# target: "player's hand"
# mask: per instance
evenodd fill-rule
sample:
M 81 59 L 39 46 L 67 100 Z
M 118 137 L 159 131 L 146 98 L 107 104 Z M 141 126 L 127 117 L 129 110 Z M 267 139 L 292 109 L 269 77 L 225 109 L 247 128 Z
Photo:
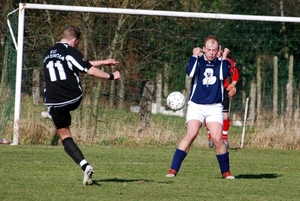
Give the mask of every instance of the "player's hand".
M 112 68 L 113 68 L 119 64 L 119 62 L 113 59 L 106 59 L 105 61 L 104 59 L 105 65 L 110 65 L 111 67 Z
M 195 47 L 193 50 L 193 56 L 199 57 L 198 56 L 203 54 L 203 50 L 199 47 Z
M 112 74 L 114 75 L 114 80 L 118 80 L 121 79 L 122 75 L 121 75 L 120 71 L 116 71 Z
M 230 52 L 231 51 L 227 48 L 224 48 L 222 56 L 223 59 L 226 59 Z
M 227 88 L 225 89 L 229 91 L 228 93 L 228 97 L 231 97 L 235 95 L 236 93 L 236 88 L 233 84 L 229 84 Z

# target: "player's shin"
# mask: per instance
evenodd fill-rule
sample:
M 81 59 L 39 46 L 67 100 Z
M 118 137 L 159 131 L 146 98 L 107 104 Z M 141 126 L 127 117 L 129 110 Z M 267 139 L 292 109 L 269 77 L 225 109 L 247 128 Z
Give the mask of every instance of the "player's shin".
M 221 173 L 222 174 L 223 174 L 230 171 L 229 156 L 229 152 L 225 152 L 227 153 L 221 154 L 216 155 L 219 165 Z
M 65 138 L 63 141 L 62 139 L 62 143 L 64 147 L 64 149 L 69 156 L 73 159 L 75 163 L 80 164 L 80 165 L 84 171 L 85 169 L 85 168 L 88 164 L 87 162 L 83 164 L 82 161 L 85 161 L 84 157 L 81 151 L 75 143 L 73 139 L 73 138 L 68 137 L 70 138 Z
M 184 160 L 187 154 L 187 153 L 182 150 L 178 149 L 177 148 L 174 154 L 173 159 L 171 166 L 171 168 L 177 171 L 179 171 L 182 161 Z

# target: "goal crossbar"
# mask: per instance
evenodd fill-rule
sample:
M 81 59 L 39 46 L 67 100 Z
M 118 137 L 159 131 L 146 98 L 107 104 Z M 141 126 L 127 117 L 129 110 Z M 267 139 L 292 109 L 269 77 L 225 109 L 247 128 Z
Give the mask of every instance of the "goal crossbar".
M 225 20 L 237 20 L 260 21 L 285 22 L 289 22 L 300 23 L 300 17 L 269 16 L 247 15 L 228 14 L 210 13 L 201 13 L 189 12 L 171 11 L 153 10 L 131 9 L 116 8 L 94 7 L 77 6 L 59 5 L 39 4 L 23 3 L 19 3 L 18 35 L 18 40 L 16 45 L 17 53 L 16 75 L 15 94 L 14 117 L 14 126 L 13 143 L 10 145 L 18 145 L 19 138 L 20 122 L 21 93 L 22 68 L 23 62 L 23 46 L 24 32 L 25 10 L 28 9 L 49 10 L 64 11 L 91 12 L 98 13 L 108 13 L 121 14 L 136 15 L 167 16 L 172 17 L 195 18 L 205 18 Z M 10 28 L 11 35 L 15 41 L 14 34 Z M 9 19 L 8 22 L 9 25 Z
M 228 14 L 210 13 L 202 13 L 188 12 L 172 11 L 152 10 L 134 9 L 116 8 L 94 7 L 75 6 L 59 5 L 40 4 L 20 3 L 21 9 L 36 9 L 49 10 L 72 11 L 86 12 L 105 13 L 125 14 L 136 15 L 140 15 L 163 16 L 175 17 L 196 18 L 202 18 L 234 20 L 239 20 L 262 21 L 285 22 L 300 22 L 300 17 L 295 17 L 273 16 L 269 16 L 247 15 Z

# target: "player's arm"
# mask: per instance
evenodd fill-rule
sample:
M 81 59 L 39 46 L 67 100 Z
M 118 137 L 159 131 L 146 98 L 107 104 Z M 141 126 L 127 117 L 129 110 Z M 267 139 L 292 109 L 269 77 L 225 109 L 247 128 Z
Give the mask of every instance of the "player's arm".
M 231 69 L 231 76 L 232 80 L 231 84 L 229 84 L 227 88 L 225 89 L 229 91 L 228 94 L 229 97 L 231 97 L 235 95 L 236 93 L 236 85 L 239 79 L 239 75 L 238 68 L 236 66 L 234 61 L 232 61 L 231 64 L 233 65 Z
M 236 87 L 237 81 L 232 81 L 231 84 L 232 85 L 235 87 Z
M 92 66 L 87 72 L 87 74 L 88 74 L 95 77 L 107 79 L 112 80 L 117 80 L 121 78 L 121 73 L 118 71 L 116 71 L 112 73 L 108 73 L 101 70 L 96 67 L 99 66 L 103 66 L 108 65 L 112 67 L 113 69 L 117 64 L 118 66 L 119 62 L 114 60 L 115 59 L 105 59 L 107 60 L 102 60 L 88 61 L 90 62 Z
M 231 69 L 231 73 L 232 83 L 234 83 L 236 85 L 238 81 L 240 76 L 239 73 L 238 68 L 237 68 L 235 63 L 233 60 L 233 64 L 231 65 L 233 65 Z
M 118 66 L 119 62 L 112 59 L 101 60 L 89 61 L 85 59 L 81 52 L 77 49 L 72 47 L 69 51 L 69 55 L 65 58 L 70 62 L 81 72 L 83 72 L 95 77 L 107 79 L 116 80 L 121 78 L 121 75 L 119 71 L 115 71 L 114 73 L 107 73 L 97 68 L 97 66 L 101 66 L 110 65 L 113 69 L 117 64 Z
M 113 69 L 113 67 L 118 65 L 119 63 L 120 62 L 113 60 L 115 59 L 108 59 L 104 60 L 102 60 L 88 61 L 93 65 L 91 66 L 98 67 L 96 66 L 101 66 L 110 65 Z
M 224 51 L 222 51 L 222 57 L 219 58 L 219 61 L 221 58 L 222 66 L 223 66 L 222 71 L 222 75 L 223 73 L 222 77 L 219 78 L 223 80 L 226 79 L 227 79 L 228 76 L 230 76 L 230 73 L 231 63 L 226 59 L 228 55 L 230 52 L 231 51 L 227 48 L 224 48 Z
M 198 47 L 196 47 L 193 49 L 193 53 L 190 59 L 186 68 L 186 73 L 190 78 L 194 77 L 194 76 L 197 71 L 196 69 L 198 68 L 198 58 L 202 56 L 203 52 L 202 54 L 202 49 Z
M 108 73 L 101 70 L 93 66 L 87 71 L 87 74 L 95 77 L 107 79 L 112 80 L 117 80 L 121 78 L 121 73 L 118 71 L 112 72 L 114 73 Z
M 225 59 L 226 59 L 230 52 L 231 51 L 227 48 L 224 48 L 222 55 L 222 58 Z

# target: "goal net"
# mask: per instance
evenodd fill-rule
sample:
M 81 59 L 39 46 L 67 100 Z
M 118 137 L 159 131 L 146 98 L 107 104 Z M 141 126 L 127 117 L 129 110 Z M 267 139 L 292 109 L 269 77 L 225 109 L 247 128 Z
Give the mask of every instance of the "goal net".
M 6 64 L 7 68 L 2 71 L 2 79 L 8 79 L 8 81 L 1 80 L 1 84 L 8 83 L 8 85 L 2 88 L 1 94 L 13 94 L 10 99 L 4 96 L 6 108 L 11 108 L 14 103 L 14 110 L 3 109 L 2 113 L 6 112 L 5 116 L 10 117 L 4 125 L 9 125 L 4 132 L 0 124 L 1 135 L 13 140 L 13 144 L 26 143 L 40 143 L 41 135 L 50 134 L 50 137 L 55 133 L 50 123 L 43 119 L 39 114 L 47 108 L 42 104 L 44 83 L 43 72 L 43 57 L 46 50 L 60 39 L 61 32 L 66 26 L 71 24 L 81 28 L 82 36 L 79 48 L 89 60 L 113 58 L 119 61 L 123 77 L 122 81 L 112 82 L 96 79 L 82 75 L 82 81 L 84 89 L 84 100 L 80 107 L 74 114 L 72 125 L 75 130 L 85 134 L 82 140 L 103 142 L 109 139 L 109 133 L 114 130 L 104 131 L 110 128 L 112 123 L 123 126 L 124 119 L 115 114 L 116 110 L 128 113 L 127 117 L 135 119 L 131 115 L 134 107 L 139 105 L 141 94 L 141 90 L 147 81 L 154 81 L 155 91 L 152 102 L 157 104 L 154 113 L 163 113 L 167 95 L 173 91 L 180 91 L 187 95 L 189 83 L 186 78 L 185 67 L 194 47 L 198 46 L 202 47 L 204 38 L 208 35 L 216 35 L 220 41 L 222 46 L 231 49 L 230 55 L 236 62 L 241 76 L 237 86 L 237 94 L 231 99 L 230 116 L 232 123 L 231 133 L 241 133 L 239 126 L 246 125 L 249 132 L 258 133 L 270 128 L 274 131 L 284 131 L 287 126 L 300 136 L 296 128 L 299 123 L 299 115 L 300 57 L 299 53 L 300 41 L 299 17 L 240 15 L 234 15 L 218 13 L 205 13 L 193 12 L 165 11 L 163 5 L 157 7 L 153 5 L 129 9 L 129 4 L 122 9 L 100 7 L 101 3 L 88 6 L 70 6 L 20 3 L 18 11 L 8 16 L 12 38 L 8 37 L 6 43 L 7 53 L 3 56 L 8 59 Z M 15 77 L 4 77 L 5 70 L 15 69 Z M 247 98 L 249 98 L 249 104 L 246 118 L 244 118 Z M 267 135 L 260 138 L 272 141 L 272 136 Z M 110 71 L 109 67 L 102 70 Z M 157 8 L 151 11 L 151 6 Z

